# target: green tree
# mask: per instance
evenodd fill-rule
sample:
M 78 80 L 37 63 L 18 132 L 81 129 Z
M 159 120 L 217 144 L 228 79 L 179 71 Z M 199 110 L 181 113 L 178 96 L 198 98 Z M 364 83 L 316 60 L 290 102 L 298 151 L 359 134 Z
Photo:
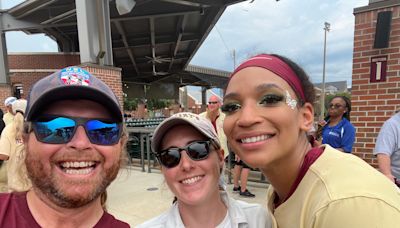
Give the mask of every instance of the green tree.
M 171 101 L 167 99 L 148 99 L 147 102 L 147 109 L 150 110 L 156 110 L 161 109 L 167 107 L 169 107 L 171 105 Z
M 137 109 L 137 105 L 139 101 L 139 99 L 137 98 L 129 98 L 125 97 L 124 100 L 124 109 L 127 111 L 133 111 Z

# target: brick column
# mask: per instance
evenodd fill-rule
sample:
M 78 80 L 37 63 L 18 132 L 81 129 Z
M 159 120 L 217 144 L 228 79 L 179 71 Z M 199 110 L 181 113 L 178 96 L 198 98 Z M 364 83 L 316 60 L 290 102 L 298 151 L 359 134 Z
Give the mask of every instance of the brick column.
M 94 75 L 98 78 L 100 79 L 108 85 L 113 91 L 118 98 L 121 107 L 123 112 L 123 94 L 122 85 L 121 68 L 107 66 L 103 66 L 92 64 L 81 64 L 80 67 L 85 70 Z
M 376 139 L 383 122 L 393 115 L 396 110 L 400 109 L 400 76 L 399 72 L 400 68 L 400 4 L 392 4 L 386 7 L 381 3 L 380 8 L 370 3 L 369 7 L 361 7 L 354 10 L 355 20 L 354 43 L 352 80 L 352 105 L 351 120 L 356 128 L 356 140 L 353 151 L 355 155 L 360 157 L 375 167 L 377 167 L 377 161 L 372 153 L 375 145 Z M 377 13 L 384 11 L 392 11 L 391 30 L 389 44 L 389 48 L 373 48 L 374 42 L 377 19 Z M 370 76 L 371 58 L 379 56 L 387 56 L 387 68 L 386 81 L 378 82 L 370 82 Z
M 40 79 L 57 71 L 65 67 L 70 66 L 79 65 L 80 63 L 79 55 L 75 53 L 31 53 L 27 54 L 12 54 L 8 56 L 9 60 L 10 77 L 11 85 L 0 84 L 0 106 L 4 111 L 4 99 L 13 93 L 12 88 L 14 84 L 19 84 L 23 86 L 24 93 L 22 97 L 26 98 L 33 84 Z M 123 107 L 123 97 L 121 73 L 121 68 L 102 66 L 91 64 L 82 64 L 81 67 L 102 80 L 108 85 L 109 85 L 116 95 L 118 97 L 121 107 Z
M 4 110 L 3 104 L 4 99 L 9 96 L 13 96 L 13 86 L 16 84 L 22 85 L 23 89 L 22 97 L 26 98 L 33 84 L 37 81 L 44 77 L 53 73 L 62 68 L 69 66 L 78 65 L 80 62 L 79 58 L 79 54 L 73 53 L 26 53 L 22 54 L 9 54 L 8 59 L 10 74 L 10 85 L 0 85 L 0 107 Z M 6 91 L 5 93 L 2 91 Z

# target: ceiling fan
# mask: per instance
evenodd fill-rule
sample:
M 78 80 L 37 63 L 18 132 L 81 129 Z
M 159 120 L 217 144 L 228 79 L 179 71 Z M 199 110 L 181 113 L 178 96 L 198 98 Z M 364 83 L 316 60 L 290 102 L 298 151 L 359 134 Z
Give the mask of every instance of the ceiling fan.
M 148 59 L 147 63 L 152 63 L 152 74 L 155 76 L 162 76 L 170 74 L 168 73 L 170 72 L 158 71 L 156 69 L 156 63 L 160 64 L 173 61 L 172 60 L 172 59 L 167 57 L 157 56 L 154 55 L 153 57 L 149 56 L 146 56 L 144 57 Z
M 152 57 L 154 56 L 146 56 L 144 57 L 148 59 L 148 61 L 146 62 L 151 63 L 158 63 L 160 64 L 170 62 L 172 61 L 172 59 L 168 57 L 156 56 Z

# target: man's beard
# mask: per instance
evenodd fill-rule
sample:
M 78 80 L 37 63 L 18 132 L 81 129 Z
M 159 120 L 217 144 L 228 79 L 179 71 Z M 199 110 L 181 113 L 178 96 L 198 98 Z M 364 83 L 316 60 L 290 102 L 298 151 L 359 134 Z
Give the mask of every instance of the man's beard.
M 82 181 L 82 185 L 90 182 L 91 189 L 88 193 L 70 195 L 62 189 L 62 185 L 66 185 L 70 184 L 79 185 L 76 181 L 69 183 L 52 174 L 52 167 L 50 173 L 46 173 L 46 169 L 41 160 L 38 159 L 26 149 L 26 157 L 25 162 L 29 177 L 36 192 L 38 193 L 40 198 L 44 197 L 46 198 L 56 205 L 63 208 L 78 208 L 87 205 L 96 199 L 104 192 L 108 186 L 116 177 L 120 168 L 120 160 L 118 160 L 109 168 L 101 172 L 99 177 L 93 179 Z

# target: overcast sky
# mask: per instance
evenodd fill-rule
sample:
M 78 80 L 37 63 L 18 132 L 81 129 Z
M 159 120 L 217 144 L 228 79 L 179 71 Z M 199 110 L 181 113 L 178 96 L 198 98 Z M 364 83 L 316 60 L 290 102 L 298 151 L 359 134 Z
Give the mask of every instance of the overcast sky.
M 316 84 L 322 81 L 324 32 L 323 28 L 325 20 L 331 24 L 331 30 L 327 35 L 326 81 L 336 81 L 347 80 L 350 87 L 351 83 L 352 59 L 354 30 L 354 21 L 353 8 L 368 5 L 368 0 L 282 0 L 278 1 L 272 0 L 256 0 L 252 3 L 246 2 L 229 7 L 224 13 L 202 47 L 193 59 L 192 64 L 227 70 L 231 70 L 233 66 L 232 56 L 227 50 L 236 49 L 237 64 L 249 57 L 259 53 L 275 53 L 287 56 L 302 66 Z
M 233 67 L 232 49 L 236 50 L 236 60 L 238 64 L 248 57 L 260 53 L 277 53 L 288 57 L 301 65 L 311 77 L 313 82 L 317 83 L 322 81 L 324 31 L 323 29 L 325 20 L 331 24 L 331 30 L 327 35 L 326 81 L 336 81 L 347 80 L 350 87 L 351 83 L 352 57 L 353 46 L 354 24 L 353 8 L 369 5 L 367 0 L 256 0 L 252 3 L 245 2 L 228 7 L 193 59 L 191 64 L 231 71 Z M 8 52 L 57 52 L 56 43 L 43 35 L 27 35 L 17 32 L 10 32 L 6 34 Z M 3 9 L 22 1 L 17 0 L 2 0 Z

